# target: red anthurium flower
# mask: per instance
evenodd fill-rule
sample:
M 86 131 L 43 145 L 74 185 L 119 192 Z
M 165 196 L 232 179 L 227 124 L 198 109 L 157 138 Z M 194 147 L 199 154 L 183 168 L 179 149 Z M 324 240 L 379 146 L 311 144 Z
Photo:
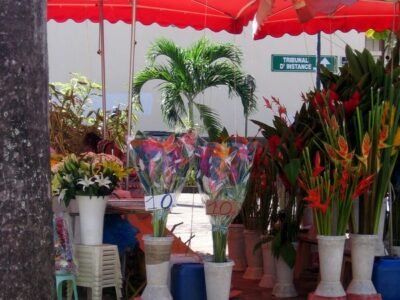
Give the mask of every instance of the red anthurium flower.
M 314 165 L 313 176 L 319 176 L 319 175 L 324 169 L 325 168 L 321 166 L 321 160 L 319 151 L 317 151 L 316 156 L 315 154 Z
M 367 189 L 372 183 L 374 178 L 374 175 L 370 175 L 370 176 L 364 178 L 360 181 L 355 190 L 352 196 L 353 199 L 357 198 L 359 196 L 364 193 Z

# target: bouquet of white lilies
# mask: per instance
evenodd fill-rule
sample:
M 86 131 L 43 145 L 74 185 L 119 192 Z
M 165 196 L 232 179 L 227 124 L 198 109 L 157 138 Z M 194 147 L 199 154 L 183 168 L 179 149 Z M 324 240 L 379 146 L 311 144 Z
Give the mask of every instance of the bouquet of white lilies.
M 106 154 L 98 154 L 90 152 L 78 156 L 71 154 L 67 156 L 59 163 L 52 167 L 52 188 L 53 194 L 58 196 L 59 201 L 64 201 L 67 207 L 69 203 L 76 195 L 91 196 L 106 196 L 112 193 L 121 179 L 127 175 L 127 170 L 124 169 L 123 164 L 117 157 Z

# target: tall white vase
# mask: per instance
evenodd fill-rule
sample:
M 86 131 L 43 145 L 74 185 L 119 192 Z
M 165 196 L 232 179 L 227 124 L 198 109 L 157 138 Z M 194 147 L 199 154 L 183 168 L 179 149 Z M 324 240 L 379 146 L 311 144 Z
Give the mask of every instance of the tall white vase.
M 320 266 L 320 272 L 321 280 L 316 289 L 314 294 L 317 296 L 336 298 L 345 297 L 346 294 L 340 280 L 343 257 L 344 252 L 345 236 L 322 236 L 317 236 L 318 242 L 318 247 Z
M 274 285 L 276 280 L 275 275 L 276 277 L 275 270 L 275 260 L 272 254 L 271 249 L 271 242 L 267 242 L 269 243 L 265 243 L 262 245 L 263 263 L 263 270 L 264 272 L 259 284 L 260 287 L 267 288 L 273 288 Z
M 228 300 L 230 291 L 232 271 L 234 263 L 233 261 L 230 261 L 222 263 L 217 263 L 209 261 L 205 261 L 204 264 L 205 280 L 206 284 L 207 300 Z M 158 298 L 154 298 L 154 300 Z
M 353 279 L 347 289 L 348 298 L 353 296 L 357 296 L 356 299 L 380 299 L 380 298 L 371 280 L 373 267 L 376 241 L 378 237 L 375 235 L 363 235 L 355 234 L 350 236 L 352 268 Z M 365 298 L 360 298 L 360 296 L 365 296 Z M 371 298 L 374 296 L 375 294 L 375 298 Z
M 290 268 L 281 256 L 277 259 L 275 259 L 276 267 L 276 282 L 274 286 L 272 291 L 272 295 L 279 298 L 288 298 L 295 297 L 298 295 L 293 282 L 293 278 L 294 268 Z
M 234 263 L 233 271 L 244 271 L 247 266 L 245 250 L 244 229 L 244 224 L 230 224 L 228 231 L 228 249 L 229 257 Z
M 246 258 L 247 264 L 247 268 L 243 276 L 243 278 L 247 279 L 258 280 L 262 278 L 263 274 L 263 267 L 262 254 L 261 247 L 254 251 L 254 248 L 257 243 L 260 242 L 261 237 L 259 232 L 254 230 L 244 230 L 245 246 Z
M 375 252 L 375 256 L 384 256 L 386 255 L 386 251 L 383 240 L 385 220 L 386 214 L 386 209 L 388 201 L 388 198 L 385 197 L 383 200 L 380 216 L 378 231 L 378 235 L 376 241 Z
M 147 280 L 147 284 L 141 296 L 142 300 L 173 300 L 168 286 L 168 276 L 170 269 L 170 262 L 171 246 L 174 238 L 170 236 L 166 237 L 154 237 L 146 234 L 143 238 L 145 249 L 146 275 Z
M 108 196 L 103 197 L 87 196 L 76 196 L 77 201 L 79 210 L 80 218 L 81 243 L 84 245 L 101 245 L 103 240 L 103 235 L 104 215 L 107 202 Z

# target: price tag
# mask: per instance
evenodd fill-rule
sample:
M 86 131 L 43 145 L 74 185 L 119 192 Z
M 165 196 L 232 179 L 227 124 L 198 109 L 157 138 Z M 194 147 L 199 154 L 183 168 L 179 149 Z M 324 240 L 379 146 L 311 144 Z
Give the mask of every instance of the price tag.
M 176 205 L 176 198 L 174 193 L 166 194 L 165 194 L 150 196 L 146 196 L 144 197 L 145 203 L 145 209 L 146 211 L 150 211 L 160 209 L 168 209 Z
M 235 201 L 227 200 L 209 200 L 207 201 L 206 202 L 206 214 L 209 215 L 218 215 L 235 216 L 237 215 L 239 211 L 237 203 Z

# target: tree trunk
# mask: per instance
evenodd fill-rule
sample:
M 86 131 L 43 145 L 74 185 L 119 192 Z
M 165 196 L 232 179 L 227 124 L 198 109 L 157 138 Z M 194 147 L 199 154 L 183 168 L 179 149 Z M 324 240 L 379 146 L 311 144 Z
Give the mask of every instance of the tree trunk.
M 50 197 L 49 142 L 48 125 L 48 79 L 46 21 L 46 0 L 7 0 L 2 2 L 0 14 L 0 167 L 0 299 L 54 299 L 55 295 L 52 215 Z

